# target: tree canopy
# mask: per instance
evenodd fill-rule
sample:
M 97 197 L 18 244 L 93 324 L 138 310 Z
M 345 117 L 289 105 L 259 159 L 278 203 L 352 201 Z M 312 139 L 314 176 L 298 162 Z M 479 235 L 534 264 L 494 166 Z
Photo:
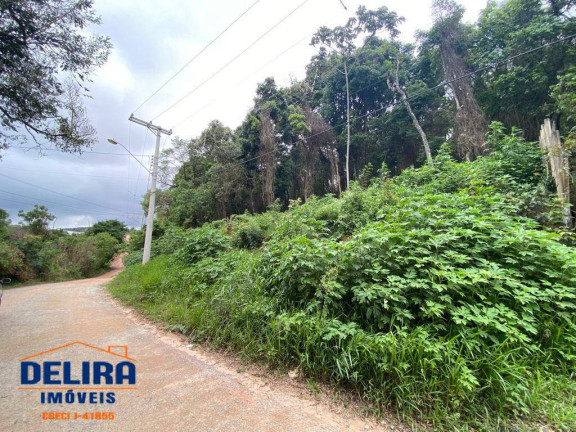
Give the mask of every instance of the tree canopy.
M 43 205 L 34 205 L 33 209 L 27 212 L 20 210 L 17 215 L 22 218 L 22 223 L 28 226 L 31 232 L 35 235 L 39 235 L 46 236 L 48 233 L 48 226 L 50 222 L 55 220 L 57 218 L 53 214 L 49 213 L 48 208 Z
M 189 227 L 244 212 L 258 213 L 278 204 L 286 209 L 293 200 L 307 200 L 314 195 L 339 194 L 347 187 L 347 176 L 366 186 L 377 172 L 389 172 L 391 176 L 432 161 L 447 140 L 456 160 L 474 160 L 495 151 L 486 137 L 491 122 L 498 121 L 505 130 L 520 129 L 528 141 L 536 140 L 544 118 L 554 116 L 564 137 L 574 140 L 576 124 L 573 108 L 575 46 L 567 36 L 576 33 L 574 1 L 509 0 L 501 2 L 489 2 L 475 23 L 464 23 L 464 8 L 451 0 L 436 0 L 433 7 L 434 24 L 429 30 L 419 32 L 416 44 L 399 41 L 397 24 L 404 19 L 386 8 L 371 10 L 360 7 L 354 16 L 341 26 L 319 28 L 311 42 L 320 48 L 307 65 L 305 78 L 280 87 L 271 76 L 258 85 L 252 107 L 239 127 L 234 131 L 214 120 L 198 138 L 177 138 L 172 150 L 165 152 L 164 173 L 172 185 L 161 192 L 159 217 L 167 222 Z
M 6 147 L 12 142 L 25 139 L 26 134 L 32 137 L 38 145 L 49 142 L 64 151 L 73 152 L 95 143 L 95 131 L 88 121 L 82 103 L 82 95 L 87 92 L 84 84 L 95 69 L 105 63 L 111 48 L 111 43 L 107 37 L 86 35 L 86 26 L 100 23 L 99 17 L 93 12 L 93 0 L 0 0 L 0 146 Z
M 96 235 L 102 233 L 108 233 L 119 242 L 122 242 L 125 235 L 128 231 L 127 226 L 122 222 L 118 220 L 114 219 L 99 221 L 86 230 L 85 233 L 87 235 Z

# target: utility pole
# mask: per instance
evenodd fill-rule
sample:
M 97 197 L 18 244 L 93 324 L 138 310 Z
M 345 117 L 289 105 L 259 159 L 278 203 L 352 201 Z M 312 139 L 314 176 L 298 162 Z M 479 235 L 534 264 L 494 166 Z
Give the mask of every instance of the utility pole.
M 135 117 L 132 113 L 129 120 L 135 123 L 146 127 L 156 135 L 156 141 L 150 191 L 149 204 L 148 208 L 146 230 L 142 264 L 145 264 L 149 261 L 151 253 L 152 234 L 153 228 L 153 222 L 155 211 L 156 179 L 157 181 L 158 164 L 160 141 L 161 134 L 171 135 L 173 131 L 164 129 L 149 122 L 146 122 Z

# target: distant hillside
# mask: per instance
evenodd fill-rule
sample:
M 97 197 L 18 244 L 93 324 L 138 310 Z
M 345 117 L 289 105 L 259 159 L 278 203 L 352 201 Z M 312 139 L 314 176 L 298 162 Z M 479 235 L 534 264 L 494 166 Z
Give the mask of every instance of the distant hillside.
M 83 233 L 84 232 L 91 227 L 77 227 L 75 228 L 62 228 L 62 230 L 69 232 Z

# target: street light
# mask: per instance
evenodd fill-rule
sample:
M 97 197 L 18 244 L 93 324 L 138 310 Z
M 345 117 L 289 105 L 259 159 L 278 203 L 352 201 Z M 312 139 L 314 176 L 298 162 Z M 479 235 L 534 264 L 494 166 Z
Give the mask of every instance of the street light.
M 133 154 L 132 155 L 131 151 L 122 144 L 114 140 L 109 138 L 108 141 L 110 143 L 114 145 L 119 145 L 125 149 L 148 173 L 152 174 L 150 170 Z
M 114 145 L 121 145 L 133 158 L 137 160 L 140 165 L 152 176 L 152 181 L 150 189 L 149 204 L 147 218 L 146 230 L 142 264 L 146 264 L 150 260 L 151 250 L 152 235 L 153 225 L 153 221 L 155 210 L 156 181 L 158 165 L 158 145 L 156 149 L 156 156 L 154 160 L 154 167 L 152 172 L 127 148 L 122 144 L 112 139 L 108 139 L 108 142 Z

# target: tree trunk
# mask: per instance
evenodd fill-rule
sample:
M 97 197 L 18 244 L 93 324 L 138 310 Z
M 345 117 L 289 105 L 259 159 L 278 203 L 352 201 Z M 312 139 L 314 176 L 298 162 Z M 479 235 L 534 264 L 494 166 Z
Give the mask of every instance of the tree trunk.
M 262 195 L 264 207 L 265 208 L 274 201 L 274 183 L 276 167 L 276 157 L 275 153 L 276 147 L 274 127 L 274 124 L 268 111 L 262 111 L 260 118 L 262 127 L 260 135 L 260 153 L 262 180 Z
M 400 85 L 399 80 L 399 76 L 400 59 L 399 55 L 396 59 L 395 82 L 396 83 L 392 84 L 389 79 L 387 80 L 388 86 L 391 90 L 400 93 L 401 99 L 409 114 L 415 127 L 419 133 L 421 137 L 426 155 L 427 161 L 430 165 L 433 161 L 429 144 L 427 137 L 424 131 L 421 126 L 419 121 L 414 113 L 411 108 L 407 95 L 405 91 Z
M 350 108 L 349 85 L 349 80 L 347 67 L 347 63 L 348 62 L 344 61 L 344 69 L 346 85 L 346 103 L 347 107 L 346 111 L 347 121 L 347 137 L 346 160 L 346 190 L 348 190 L 350 186 L 349 159 L 350 151 L 350 143 L 351 139 L 350 134 Z
M 473 160 L 486 153 L 485 142 L 485 135 L 487 131 L 487 121 L 482 110 L 479 105 L 474 94 L 473 80 L 468 75 L 470 71 L 462 55 L 458 50 L 460 23 L 446 23 L 446 27 L 440 36 L 439 47 L 446 81 L 451 89 L 456 105 L 456 110 L 454 120 L 454 133 L 453 137 L 461 157 L 467 160 Z

